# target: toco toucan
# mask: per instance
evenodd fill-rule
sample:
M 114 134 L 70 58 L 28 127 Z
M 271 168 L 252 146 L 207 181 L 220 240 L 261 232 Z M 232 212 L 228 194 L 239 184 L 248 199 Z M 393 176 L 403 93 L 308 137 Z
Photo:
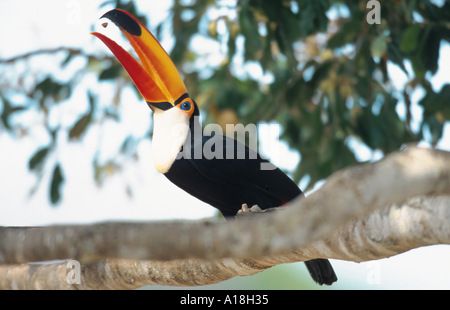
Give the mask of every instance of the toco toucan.
M 142 65 L 114 41 L 97 32 L 92 33 L 106 44 L 127 71 L 148 105 L 153 110 L 154 124 L 152 143 L 152 155 L 156 169 L 183 190 L 218 209 L 226 217 L 235 216 L 243 204 L 257 205 L 262 209 L 277 207 L 298 197 L 302 192 L 294 182 L 279 169 L 274 166 L 262 169 L 262 164 L 272 165 L 258 154 L 234 139 L 224 136 L 203 134 L 198 118 L 200 110 L 194 100 L 190 98 L 182 79 L 171 59 L 159 43 L 144 25 L 128 12 L 116 8 L 104 14 L 101 18 L 107 18 L 117 25 L 136 51 Z M 325 259 L 314 259 L 305 263 L 313 279 L 319 284 L 331 285 L 337 278 L 329 261 Z M 210 156 L 202 150 L 208 144 L 216 156 Z

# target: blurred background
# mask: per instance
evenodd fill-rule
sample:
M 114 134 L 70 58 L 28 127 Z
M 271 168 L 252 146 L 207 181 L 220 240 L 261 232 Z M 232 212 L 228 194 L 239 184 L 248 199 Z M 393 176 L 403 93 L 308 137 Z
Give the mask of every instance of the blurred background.
M 372 9 L 366 7 L 368 1 L 299 0 L 295 1 L 243 0 L 108 1 L 102 0 L 0 0 L 0 192 L 0 226 L 45 225 L 67 223 L 88 223 L 110 220 L 131 220 L 195 219 L 219 216 L 213 208 L 184 193 L 155 170 L 151 158 L 152 115 L 149 109 L 125 72 L 107 48 L 88 32 L 103 32 L 130 51 L 130 46 L 113 23 L 104 29 L 99 18 L 110 9 L 122 8 L 136 16 L 150 29 L 170 55 L 183 77 L 188 90 L 201 109 L 203 124 L 268 124 L 279 131 L 260 131 L 260 149 L 269 159 L 274 148 L 280 156 L 271 159 L 300 185 L 304 192 L 319 186 L 332 172 L 359 162 L 376 161 L 407 143 L 450 150 L 450 0 L 409 1 L 405 0 L 379 1 L 380 15 L 380 23 L 368 24 L 366 16 Z M 309 277 L 303 263 L 277 266 L 252 277 L 239 277 L 205 288 L 265 289 L 450 289 L 449 246 L 434 246 L 414 250 L 388 259 L 362 263 L 331 261 L 340 280 L 331 287 L 318 287 Z

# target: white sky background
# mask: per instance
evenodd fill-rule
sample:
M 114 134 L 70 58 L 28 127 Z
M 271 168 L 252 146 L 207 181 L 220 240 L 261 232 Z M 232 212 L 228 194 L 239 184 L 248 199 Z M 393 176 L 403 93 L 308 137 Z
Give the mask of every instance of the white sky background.
M 168 181 L 154 169 L 151 157 L 151 145 L 149 141 L 141 143 L 138 148 L 139 162 L 128 162 L 123 171 L 109 178 L 101 189 L 93 182 L 92 157 L 99 142 L 107 157 L 108 151 L 114 152 L 129 132 L 138 135 L 147 131 L 151 117 L 148 107 L 137 99 L 131 89 L 124 91 L 121 107 L 121 123 L 108 122 L 103 128 L 92 128 L 81 142 L 69 143 L 63 141 L 45 168 L 50 171 L 55 160 L 61 161 L 66 181 L 63 187 L 63 201 L 57 208 L 50 207 L 48 201 L 48 176 L 42 180 L 42 185 L 33 197 L 27 195 L 36 182 L 36 177 L 28 172 L 27 164 L 30 156 L 40 147 L 49 142 L 39 125 L 40 121 L 38 114 L 26 113 L 19 120 L 28 122 L 33 129 L 32 134 L 17 141 L 5 132 L 0 132 L 0 226 L 44 225 L 58 223 L 84 223 L 108 220 L 141 220 L 183 218 L 192 219 L 207 217 L 216 213 L 215 209 L 186 194 Z M 97 19 L 112 7 L 97 8 L 103 0 L 90 1 L 58 0 L 35 1 L 29 0 L 0 0 L 0 58 L 4 59 L 38 49 L 65 46 L 83 48 L 89 53 L 111 53 L 98 39 L 90 35 L 91 25 L 95 22 L 97 31 L 115 31 L 112 25 L 104 30 Z M 440 246 L 415 250 L 399 256 L 370 263 L 355 263 L 332 261 L 340 280 L 333 288 L 344 288 L 351 284 L 355 288 L 443 288 L 450 289 L 450 263 L 450 247 Z M 56 119 L 64 119 L 69 129 L 87 108 L 86 89 L 98 83 L 92 74 L 83 80 L 77 90 L 52 116 Z M 138 1 L 140 10 L 148 14 L 152 28 L 168 17 L 166 10 L 171 1 Z M 60 71 L 59 64 L 50 62 L 51 57 L 41 56 L 30 62 L 33 69 L 43 72 L 57 72 L 59 78 L 65 79 L 82 64 L 75 61 L 64 71 Z M 433 79 L 433 87 L 437 90 L 450 81 L 449 68 L 450 46 L 443 43 L 440 61 L 440 69 Z M 401 70 L 391 65 L 389 69 L 397 89 L 401 89 L 408 79 Z M 415 126 L 419 126 L 421 121 L 421 111 L 417 103 L 424 94 L 415 90 L 413 97 L 413 113 Z M 375 159 L 379 157 L 355 141 L 348 142 L 358 150 L 358 158 L 362 160 Z M 101 89 L 102 93 L 101 104 L 109 104 L 112 94 L 111 85 L 102 82 Z M 445 136 L 438 145 L 450 151 L 450 125 L 445 127 Z M 298 160 L 298 155 L 290 154 L 288 162 L 279 162 L 280 166 L 293 169 Z M 132 184 L 133 198 L 128 197 L 125 192 L 126 183 Z M 168 37 L 161 44 L 169 50 L 173 41 Z M 285 145 L 281 144 L 280 154 L 287 154 L 288 150 Z M 16 71 L 26 70 L 23 64 L 17 63 Z M 115 34 L 113 38 L 122 44 L 124 39 Z M 71 15 L 78 6 L 81 14 Z M 375 274 L 380 274 L 380 279 L 371 277 Z M 403 112 L 400 104 L 399 113 Z M 376 283 L 370 284 L 373 278 Z

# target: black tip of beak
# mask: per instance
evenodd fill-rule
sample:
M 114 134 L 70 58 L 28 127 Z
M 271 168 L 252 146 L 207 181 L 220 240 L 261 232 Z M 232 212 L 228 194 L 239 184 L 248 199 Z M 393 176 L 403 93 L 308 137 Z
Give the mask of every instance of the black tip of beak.
M 132 35 L 139 36 L 141 35 L 141 28 L 139 24 L 128 15 L 120 10 L 114 9 L 110 11 L 109 11 L 102 16 L 101 18 L 107 18 L 114 22 L 118 27 L 122 28 L 126 31 Z

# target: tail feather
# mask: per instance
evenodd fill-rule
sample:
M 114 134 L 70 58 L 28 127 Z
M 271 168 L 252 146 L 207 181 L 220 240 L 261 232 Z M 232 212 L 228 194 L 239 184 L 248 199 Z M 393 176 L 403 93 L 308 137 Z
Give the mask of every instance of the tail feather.
M 305 264 L 314 281 L 321 285 L 325 284 L 330 286 L 332 283 L 337 281 L 337 277 L 334 271 L 330 262 L 326 259 L 316 259 L 310 260 L 305 262 Z

